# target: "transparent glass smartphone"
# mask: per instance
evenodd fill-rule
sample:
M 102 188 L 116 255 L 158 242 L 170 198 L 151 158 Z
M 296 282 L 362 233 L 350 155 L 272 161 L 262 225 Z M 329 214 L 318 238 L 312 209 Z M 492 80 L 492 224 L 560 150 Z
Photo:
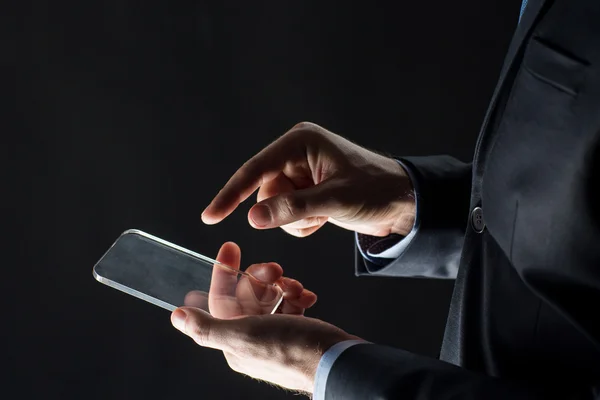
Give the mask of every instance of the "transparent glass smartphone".
M 200 308 L 219 318 L 229 318 L 244 315 L 270 314 L 275 312 L 283 299 L 282 289 L 274 284 L 265 283 L 248 274 L 139 230 L 127 230 L 119 237 L 93 268 L 93 275 L 99 282 L 163 308 L 172 311 L 181 306 L 191 306 Z

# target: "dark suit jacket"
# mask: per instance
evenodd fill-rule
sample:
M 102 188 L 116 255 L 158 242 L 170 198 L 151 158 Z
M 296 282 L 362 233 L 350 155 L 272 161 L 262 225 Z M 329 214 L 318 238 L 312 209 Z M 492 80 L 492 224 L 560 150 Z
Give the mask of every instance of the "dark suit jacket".
M 326 399 L 421 399 L 600 399 L 600 187 L 600 81 L 600 0 L 531 0 L 516 32 L 480 135 L 472 164 L 465 164 L 446 156 L 401 158 L 415 171 L 420 191 L 420 224 L 418 233 L 402 256 L 383 268 L 358 258 L 357 275 L 457 277 L 439 361 L 380 345 L 362 344 L 347 349 L 334 363 L 327 381 Z M 476 232 L 469 218 L 474 207 L 483 208 L 484 232 Z

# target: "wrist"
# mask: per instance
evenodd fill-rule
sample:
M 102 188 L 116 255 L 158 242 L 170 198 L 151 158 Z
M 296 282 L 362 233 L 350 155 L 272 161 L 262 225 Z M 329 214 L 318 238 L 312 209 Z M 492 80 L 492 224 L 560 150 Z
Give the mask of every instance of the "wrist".
M 340 332 L 341 334 L 336 334 L 329 338 L 324 337 L 319 342 L 312 355 L 306 365 L 305 371 L 306 383 L 304 391 L 308 392 L 312 394 L 315 384 L 316 376 L 323 356 L 333 347 L 343 342 L 356 341 L 368 343 L 367 341 L 359 337 L 344 332 Z
M 394 211 L 392 213 L 392 226 L 390 230 L 392 234 L 398 234 L 406 237 L 413 229 L 416 219 L 416 196 L 414 185 L 411 179 L 409 172 L 405 169 L 403 165 L 394 159 L 396 166 L 397 182 L 400 189 L 397 196 L 392 202 L 392 207 Z
M 414 211 L 411 212 L 407 211 L 402 213 L 393 226 L 392 225 L 391 232 L 393 234 L 397 234 L 403 236 L 408 236 L 412 230 L 414 226 L 416 218 Z M 414 203 L 412 207 L 414 209 Z

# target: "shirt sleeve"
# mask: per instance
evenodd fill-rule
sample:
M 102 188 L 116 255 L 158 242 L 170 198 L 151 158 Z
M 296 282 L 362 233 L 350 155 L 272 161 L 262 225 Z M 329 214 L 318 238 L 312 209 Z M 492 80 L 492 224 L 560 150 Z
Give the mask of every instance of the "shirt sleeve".
M 325 391 L 327 378 L 335 360 L 347 349 L 357 344 L 367 343 L 362 340 L 348 340 L 337 343 L 324 353 L 318 365 L 315 377 L 315 383 L 313 393 L 313 400 L 325 400 Z

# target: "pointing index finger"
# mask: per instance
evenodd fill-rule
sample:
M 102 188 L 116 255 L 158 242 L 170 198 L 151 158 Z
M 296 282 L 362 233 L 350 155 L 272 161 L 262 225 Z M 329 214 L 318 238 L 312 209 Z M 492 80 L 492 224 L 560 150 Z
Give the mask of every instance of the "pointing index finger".
M 201 215 L 204 223 L 212 225 L 220 222 L 230 214 L 257 189 L 265 183 L 273 179 L 283 170 L 286 163 L 290 161 L 295 161 L 304 155 L 303 146 L 297 146 L 294 139 L 295 135 L 290 135 L 291 131 L 272 143 L 249 160 L 237 170 Z

